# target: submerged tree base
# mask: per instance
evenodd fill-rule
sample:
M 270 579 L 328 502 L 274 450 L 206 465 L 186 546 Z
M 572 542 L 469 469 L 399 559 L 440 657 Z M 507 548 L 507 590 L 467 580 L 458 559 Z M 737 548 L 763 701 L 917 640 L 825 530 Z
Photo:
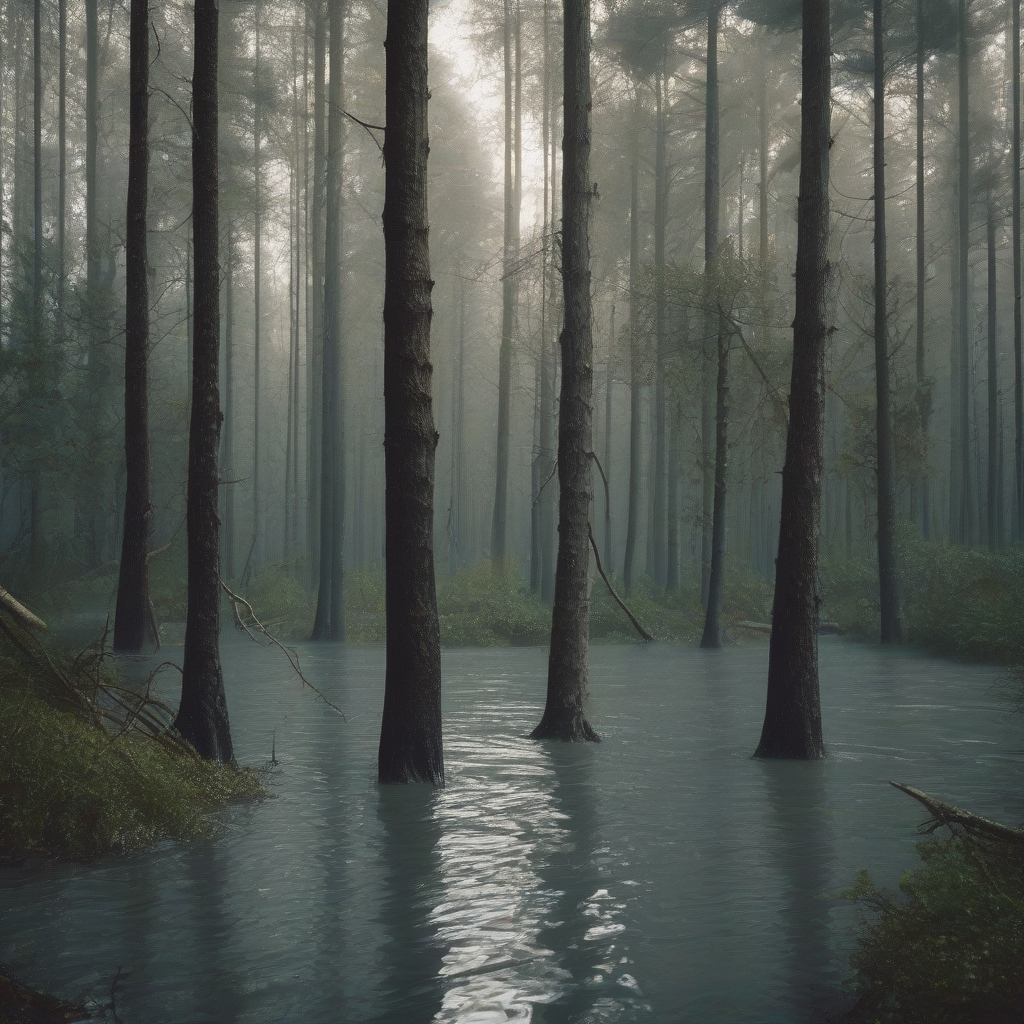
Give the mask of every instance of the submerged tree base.
M 600 742 L 601 738 L 583 715 L 562 716 L 555 714 L 551 714 L 546 711 L 540 723 L 530 734 L 530 739 L 545 740 L 555 740 L 567 742 Z

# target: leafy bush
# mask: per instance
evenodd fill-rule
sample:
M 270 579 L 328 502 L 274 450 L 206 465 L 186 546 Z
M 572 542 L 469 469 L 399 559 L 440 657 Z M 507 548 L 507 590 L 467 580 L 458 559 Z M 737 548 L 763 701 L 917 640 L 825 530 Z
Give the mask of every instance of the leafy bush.
M 899 565 L 905 633 L 907 641 L 936 651 L 988 661 L 1019 664 L 1024 662 L 1024 552 L 993 553 L 914 540 L 901 545 Z M 822 566 L 823 612 L 836 621 L 847 631 L 869 636 L 878 630 L 878 596 L 877 567 L 871 562 L 833 559 Z
M 1019 850 L 1013 853 L 962 837 L 944 840 L 932 839 L 917 845 L 922 867 L 905 873 L 900 883 L 901 897 L 876 889 L 865 871 L 860 873 L 856 887 L 847 895 L 860 903 L 866 914 L 851 961 L 855 972 L 851 987 L 859 999 L 851 1018 L 863 1024 L 1008 1024 L 1020 1021 L 1024 999 L 1024 859 Z

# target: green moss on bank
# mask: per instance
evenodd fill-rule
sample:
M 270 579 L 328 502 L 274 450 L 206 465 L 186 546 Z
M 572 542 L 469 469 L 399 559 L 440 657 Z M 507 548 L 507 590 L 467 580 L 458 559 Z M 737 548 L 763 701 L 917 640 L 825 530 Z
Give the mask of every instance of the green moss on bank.
M 136 851 L 164 839 L 186 840 L 210 836 L 215 828 L 208 814 L 230 801 L 255 797 L 265 792 L 261 778 L 254 770 L 215 765 L 165 745 L 136 731 L 115 737 L 70 712 L 58 710 L 34 696 L 28 687 L 5 671 L 0 679 L 0 778 L 0 859 L 19 859 L 33 854 L 83 860 L 103 853 Z
M 866 914 L 852 959 L 854 974 L 851 987 L 859 1000 L 850 1018 L 860 1024 L 1008 1024 L 1021 1021 L 1024 1004 L 1024 859 L 1019 850 L 1014 853 L 957 837 L 924 841 L 917 846 L 922 865 L 902 876 L 899 895 L 877 891 L 865 871 L 849 896 L 860 903 Z

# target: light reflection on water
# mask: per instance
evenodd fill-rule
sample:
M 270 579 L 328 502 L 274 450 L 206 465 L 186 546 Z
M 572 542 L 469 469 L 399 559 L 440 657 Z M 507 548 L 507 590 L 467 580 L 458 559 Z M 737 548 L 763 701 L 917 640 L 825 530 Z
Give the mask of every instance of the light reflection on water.
M 227 640 L 224 655 L 237 753 L 250 764 L 267 759 L 275 730 L 280 766 L 271 778 L 275 799 L 232 813 L 218 842 L 83 865 L 0 871 L 0 963 L 33 984 L 104 1003 L 119 965 L 118 1012 L 125 1024 L 301 1022 L 615 1024 L 638 1021 L 802 1024 L 835 1004 L 854 913 L 834 896 L 866 865 L 881 883 L 892 884 L 912 859 L 917 807 L 884 784 L 892 776 L 1009 822 L 1024 819 L 1024 723 L 991 693 L 1002 673 L 837 641 L 823 643 L 823 697 L 829 760 L 811 765 L 752 761 L 763 707 L 765 647 L 703 652 L 666 647 L 594 649 L 592 719 L 605 739 L 599 746 L 537 743 L 526 738 L 542 706 L 545 654 L 537 649 L 445 652 L 446 789 L 378 788 L 373 779 L 384 655 L 376 648 L 311 647 L 303 653 L 306 673 L 351 715 L 347 724 L 300 689 L 277 654 Z

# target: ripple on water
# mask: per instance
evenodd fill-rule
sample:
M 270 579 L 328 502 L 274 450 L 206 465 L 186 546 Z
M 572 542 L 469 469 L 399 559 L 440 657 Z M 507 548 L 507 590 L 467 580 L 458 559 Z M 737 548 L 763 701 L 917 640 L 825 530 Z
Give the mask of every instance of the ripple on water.
M 527 738 L 543 704 L 546 657 L 542 650 L 450 651 L 444 655 L 447 787 L 378 789 L 374 770 L 383 670 L 382 650 L 324 645 L 303 650 L 304 671 L 350 715 L 345 723 L 301 689 L 276 654 L 227 640 L 223 646 L 230 708 L 238 755 L 253 764 L 268 756 L 273 735 L 281 764 L 271 779 L 276 798 L 235 814 L 225 838 L 204 847 L 164 847 L 141 857 L 0 873 L 0 962 L 27 981 L 73 997 L 86 993 L 105 1003 L 119 965 L 118 1012 L 124 1024 L 363 1024 L 418 1024 L 422 1022 L 572 1024 L 697 1021 L 706 1024 L 804 1024 L 814 1010 L 833 1007 L 849 941 L 850 908 L 834 898 L 863 866 L 888 885 L 913 861 L 917 807 L 885 785 L 893 777 L 1010 822 L 1024 820 L 1024 723 L 993 696 L 1001 673 L 829 639 L 822 642 L 822 690 L 829 759 L 811 765 L 752 761 L 763 707 L 766 648 L 734 648 L 713 654 L 663 646 L 593 649 L 591 718 L 605 740 L 599 745 L 540 744 Z

